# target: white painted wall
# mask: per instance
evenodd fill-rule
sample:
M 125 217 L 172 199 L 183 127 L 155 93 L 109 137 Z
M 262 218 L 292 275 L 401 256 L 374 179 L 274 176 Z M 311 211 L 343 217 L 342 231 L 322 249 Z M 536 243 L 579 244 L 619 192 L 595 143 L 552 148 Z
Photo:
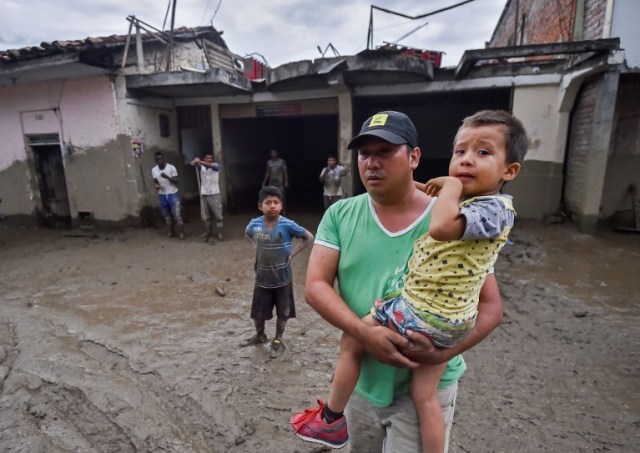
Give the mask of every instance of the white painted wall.
M 133 139 L 143 140 L 147 148 L 156 147 L 165 150 L 178 150 L 178 142 L 177 121 L 173 102 L 168 100 L 154 99 L 144 101 L 128 98 L 126 94 L 126 81 L 124 77 L 117 77 L 116 82 L 116 102 L 119 120 L 118 133 L 129 136 Z M 159 114 L 169 115 L 170 119 L 171 135 L 165 138 L 160 137 L 159 120 Z
M 141 159 L 133 159 L 130 153 L 123 155 L 125 171 L 123 176 L 126 193 L 125 201 L 127 213 L 132 216 L 136 216 L 142 206 L 157 205 L 157 198 L 151 176 L 151 169 L 155 164 L 152 153 L 159 150 L 164 152 L 172 164 L 178 164 L 171 157 L 179 152 L 177 121 L 174 104 L 169 100 L 159 99 L 139 100 L 128 98 L 126 94 L 126 80 L 123 76 L 116 78 L 116 89 L 115 93 L 118 116 L 119 120 L 118 127 L 119 134 L 129 141 L 134 140 L 141 140 L 144 145 L 144 153 Z M 170 137 L 161 137 L 159 118 L 161 114 L 169 116 L 170 122 Z M 184 170 L 176 165 L 179 173 Z
M 564 140 L 559 140 L 560 135 L 566 137 L 566 130 L 561 130 L 560 125 L 564 123 L 558 110 L 558 85 L 546 85 L 542 86 L 527 86 L 515 88 L 513 98 L 513 112 L 521 121 L 526 128 L 530 144 L 525 160 L 534 160 L 561 163 L 564 159 L 564 146 L 557 146 L 560 141 L 564 144 Z

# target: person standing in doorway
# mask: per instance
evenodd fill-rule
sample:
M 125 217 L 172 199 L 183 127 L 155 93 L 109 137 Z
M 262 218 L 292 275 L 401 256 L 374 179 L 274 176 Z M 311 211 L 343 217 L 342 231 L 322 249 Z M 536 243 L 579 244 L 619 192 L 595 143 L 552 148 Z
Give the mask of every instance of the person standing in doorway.
M 160 211 L 167 225 L 167 234 L 170 238 L 175 235 L 174 226 L 175 221 L 180 239 L 184 239 L 184 226 L 181 211 L 181 207 L 180 196 L 178 190 L 178 174 L 176 168 L 172 165 L 167 163 L 165 158 L 162 152 L 159 151 L 154 154 L 154 159 L 157 165 L 152 168 L 152 175 L 159 198 Z
M 343 198 L 342 179 L 347 175 L 347 171 L 344 166 L 339 165 L 336 156 L 330 155 L 327 161 L 327 166 L 322 169 L 319 179 L 323 184 L 324 189 L 323 193 L 324 209 L 328 209 L 333 204 Z
M 287 166 L 285 161 L 279 157 L 277 149 L 271 149 L 270 154 L 270 158 L 267 162 L 266 167 L 266 171 L 262 183 L 262 187 L 271 186 L 277 187 L 280 191 L 282 196 L 282 201 L 284 202 L 286 197 L 285 195 L 285 191 L 289 186 Z
M 198 167 L 200 184 L 200 193 L 203 219 L 205 223 L 206 231 L 199 237 L 204 238 L 206 243 L 213 235 L 213 227 L 212 216 L 216 219 L 217 240 L 223 240 L 223 216 L 221 198 L 219 186 L 219 178 L 220 164 L 214 162 L 214 157 L 212 153 L 207 153 L 202 160 L 196 157 L 191 163 L 191 165 Z

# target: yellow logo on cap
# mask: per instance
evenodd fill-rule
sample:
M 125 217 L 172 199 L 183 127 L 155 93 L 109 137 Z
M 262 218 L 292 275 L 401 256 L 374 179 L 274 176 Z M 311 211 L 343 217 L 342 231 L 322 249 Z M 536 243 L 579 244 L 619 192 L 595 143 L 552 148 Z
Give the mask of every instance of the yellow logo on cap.
M 373 116 L 370 122 L 369 127 L 379 126 L 383 126 L 385 125 L 388 118 L 388 114 L 380 113 Z

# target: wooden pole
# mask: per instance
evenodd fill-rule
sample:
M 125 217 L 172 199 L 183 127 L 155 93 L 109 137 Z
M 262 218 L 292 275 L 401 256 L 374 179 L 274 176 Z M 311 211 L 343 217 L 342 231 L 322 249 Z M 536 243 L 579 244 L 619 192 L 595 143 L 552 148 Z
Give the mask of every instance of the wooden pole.
M 172 7 L 171 25 L 170 28 L 169 42 L 168 55 L 166 69 L 167 72 L 171 70 L 172 64 L 173 53 L 174 35 L 175 13 L 177 0 L 173 0 Z
M 122 63 L 121 67 L 124 68 L 126 64 L 127 57 L 130 44 L 131 34 L 133 26 L 133 19 L 128 19 L 130 20 L 130 24 L 128 32 L 126 41 L 125 46 Z
M 144 73 L 144 60 L 143 47 L 141 35 L 140 31 L 140 27 L 136 24 L 136 51 L 137 57 L 138 73 L 140 74 Z

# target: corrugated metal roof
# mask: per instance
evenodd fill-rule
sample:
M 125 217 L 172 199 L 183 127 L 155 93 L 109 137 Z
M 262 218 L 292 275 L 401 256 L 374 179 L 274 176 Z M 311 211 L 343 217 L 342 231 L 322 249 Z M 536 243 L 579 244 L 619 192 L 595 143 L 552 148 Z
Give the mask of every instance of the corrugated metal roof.
M 112 35 L 104 37 L 89 37 L 83 40 L 58 40 L 50 42 L 43 42 L 38 46 L 30 46 L 17 49 L 11 49 L 0 51 L 0 62 L 5 64 L 30 59 L 56 55 L 66 53 L 75 53 L 95 49 L 114 48 L 124 46 L 128 35 Z M 174 29 L 174 39 L 178 40 L 191 39 L 199 37 L 205 37 L 223 47 L 227 48 L 226 44 L 221 37 L 221 33 L 211 26 L 197 27 L 192 28 L 184 27 Z M 143 42 L 156 39 L 150 34 L 146 33 L 142 33 Z M 168 35 L 167 31 L 163 32 Z

